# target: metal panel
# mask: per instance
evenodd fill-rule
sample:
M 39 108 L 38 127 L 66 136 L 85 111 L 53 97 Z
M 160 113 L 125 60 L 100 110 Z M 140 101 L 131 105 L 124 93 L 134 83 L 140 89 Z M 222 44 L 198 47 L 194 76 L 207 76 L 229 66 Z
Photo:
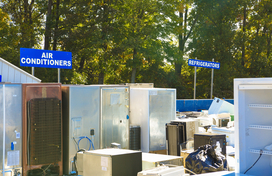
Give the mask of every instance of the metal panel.
M 166 149 L 166 137 L 165 124 L 170 122 L 170 121 L 175 119 L 175 111 L 176 109 L 175 105 L 176 101 L 176 93 L 174 89 L 163 90 L 157 89 L 159 90 L 149 90 L 149 107 L 150 129 L 150 134 L 149 132 L 150 138 L 150 149 L 151 151 L 164 150 Z
M 101 148 L 106 148 L 111 146 L 111 143 L 115 142 L 121 144 L 121 148 L 125 149 L 129 149 L 129 87 L 102 87 L 101 90 L 101 144 Z
M 150 89 L 146 88 L 131 88 L 131 94 L 130 98 L 131 104 L 131 125 L 141 125 L 141 150 L 144 152 L 148 152 L 160 150 L 165 150 L 166 148 L 165 124 L 170 122 L 170 121 L 175 119 L 176 99 L 176 89 L 166 89 L 154 88 Z
M 79 86 L 72 85 L 68 86 L 63 86 L 62 89 L 64 102 L 63 107 L 64 134 L 64 174 L 71 174 L 75 169 L 73 164 L 73 160 L 75 155 L 79 149 L 84 149 L 89 150 L 89 148 L 93 149 L 90 145 L 89 140 L 85 139 L 80 140 L 80 137 L 86 136 L 92 140 L 95 149 L 99 149 L 99 120 L 100 98 L 100 86 Z M 92 137 L 90 134 L 90 129 L 94 130 L 94 134 Z M 80 142 L 78 146 L 79 139 Z
M 21 82 L 21 76 L 19 71 L 17 70 L 15 70 L 15 78 L 14 82 L 18 82 L 17 83 Z
M 134 88 L 130 89 L 130 108 L 131 112 L 130 119 L 130 124 L 133 125 L 139 125 L 141 128 L 141 150 L 144 152 L 149 152 L 149 112 L 148 91 L 150 89 L 143 89 Z
M 5 168 L 5 176 L 15 176 L 19 173 L 22 173 L 22 161 L 21 163 L 22 155 L 22 98 L 22 90 L 21 84 L 0 84 L 0 115 L 1 113 L 0 122 L 0 162 L 0 175 L 3 175 L 2 168 L 3 170 L 3 153 L 5 156 L 4 166 Z M 5 128 L 5 136 L 3 136 L 3 128 Z M 5 143 L 2 142 L 5 137 Z M 6 122 L 3 124 L 4 120 Z

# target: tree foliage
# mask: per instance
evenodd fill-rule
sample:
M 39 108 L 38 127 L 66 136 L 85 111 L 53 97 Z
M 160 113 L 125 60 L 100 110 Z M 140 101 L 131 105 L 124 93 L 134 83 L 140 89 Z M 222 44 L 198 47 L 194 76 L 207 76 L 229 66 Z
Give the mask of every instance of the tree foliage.
M 229 98 L 233 98 L 233 79 L 239 77 L 269 77 L 272 73 L 271 51 L 272 27 L 272 5 L 270 1 L 260 0 L 147 0 L 59 0 L 1 0 L 0 5 L 0 56 L 19 67 L 19 51 L 21 47 L 52 50 L 71 51 L 73 58 L 73 70 L 61 70 L 61 82 L 65 84 L 116 84 L 128 82 L 153 82 L 156 87 L 172 87 L 177 88 L 177 98 L 193 98 L 194 68 L 187 65 L 188 58 L 220 62 L 221 66 L 220 70 L 214 70 L 214 96 Z M 210 98 L 211 80 L 211 69 L 197 68 L 197 98 Z M 57 82 L 57 69 L 35 68 L 35 76 L 39 77 L 44 82 Z M 30 68 L 24 67 L 23 69 L 30 72 Z

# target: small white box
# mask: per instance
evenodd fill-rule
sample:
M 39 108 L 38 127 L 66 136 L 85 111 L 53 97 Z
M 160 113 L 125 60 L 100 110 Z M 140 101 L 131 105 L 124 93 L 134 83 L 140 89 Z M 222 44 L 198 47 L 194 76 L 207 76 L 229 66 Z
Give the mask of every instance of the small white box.
M 185 174 L 185 171 L 183 166 L 173 167 L 162 166 L 148 170 L 142 171 L 137 174 L 137 176 L 146 176 L 144 175 L 153 176 L 186 176 L 189 174 Z
M 178 166 L 182 166 L 183 164 L 183 157 L 179 156 L 165 155 L 160 154 L 146 153 L 142 153 L 142 170 L 145 170 L 154 168 L 164 164 L 166 165 L 169 164 Z

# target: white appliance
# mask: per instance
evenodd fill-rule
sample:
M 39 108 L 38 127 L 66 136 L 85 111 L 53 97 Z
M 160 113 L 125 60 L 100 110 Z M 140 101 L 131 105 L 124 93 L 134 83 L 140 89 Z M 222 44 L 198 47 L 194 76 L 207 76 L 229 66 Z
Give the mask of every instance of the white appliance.
M 228 113 L 233 114 L 234 112 L 234 105 L 222 99 L 215 97 L 210 107 L 209 106 L 208 114 L 215 114 Z
M 83 153 L 83 176 L 136 176 L 138 172 L 142 171 L 142 153 L 141 151 L 137 151 L 124 149 L 101 149 L 97 150 L 87 151 Z
M 151 168 L 159 167 L 161 165 L 165 165 L 169 164 L 171 165 L 182 166 L 183 164 L 183 157 L 179 156 L 175 156 L 159 154 L 149 153 L 142 153 L 142 170 L 153 169 Z
M 272 150 L 265 150 L 264 148 L 272 143 L 272 78 L 245 78 L 243 79 L 234 79 L 234 89 L 235 121 L 234 125 L 235 127 L 235 143 L 236 173 L 244 173 L 248 170 L 246 174 L 253 175 L 272 176 Z M 257 162 L 249 171 L 248 169 L 257 161 Z M 258 161 L 257 160 L 259 157 L 262 151 L 262 155 Z
M 189 176 L 189 174 L 185 174 L 185 171 L 183 166 L 173 167 L 163 166 L 162 166 L 148 170 L 142 171 L 137 174 L 137 176 L 147 176 L 145 175 L 152 176 Z

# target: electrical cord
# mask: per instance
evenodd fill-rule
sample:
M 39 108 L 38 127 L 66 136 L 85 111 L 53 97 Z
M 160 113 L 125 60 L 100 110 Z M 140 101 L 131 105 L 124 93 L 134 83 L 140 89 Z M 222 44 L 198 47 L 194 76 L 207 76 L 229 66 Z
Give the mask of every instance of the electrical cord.
M 78 150 L 80 150 L 79 145 L 80 141 L 85 138 L 88 139 L 88 140 L 90 144 L 89 149 L 88 149 L 89 151 L 92 147 L 94 151 L 95 150 L 92 140 L 86 136 L 83 136 L 79 137 L 78 143 L 77 141 Z
M 245 175 L 257 162 L 258 162 L 261 157 L 263 153 L 263 150 L 260 150 L 260 154 L 258 158 L 253 165 L 244 172 Z
M 76 164 L 77 160 L 77 153 L 79 152 L 83 152 L 81 151 L 85 152 L 87 150 L 83 149 L 81 149 L 77 151 L 73 159 L 74 169 L 75 167 L 75 174 L 77 174 L 77 168 Z
M 80 149 L 79 146 L 81 140 L 85 138 L 89 141 L 89 148 L 88 150 L 91 150 L 92 147 L 94 151 L 95 150 L 94 145 L 92 141 L 89 137 L 85 136 L 80 136 L 78 141 L 76 143 L 76 140 L 73 136 L 73 141 L 75 142 L 76 146 L 78 149 L 73 159 L 74 171 L 75 173 L 72 174 L 77 174 L 77 165 L 76 167 L 77 159 L 77 153 L 79 152 L 83 152 L 81 151 L 85 152 L 86 150 L 87 149 Z

